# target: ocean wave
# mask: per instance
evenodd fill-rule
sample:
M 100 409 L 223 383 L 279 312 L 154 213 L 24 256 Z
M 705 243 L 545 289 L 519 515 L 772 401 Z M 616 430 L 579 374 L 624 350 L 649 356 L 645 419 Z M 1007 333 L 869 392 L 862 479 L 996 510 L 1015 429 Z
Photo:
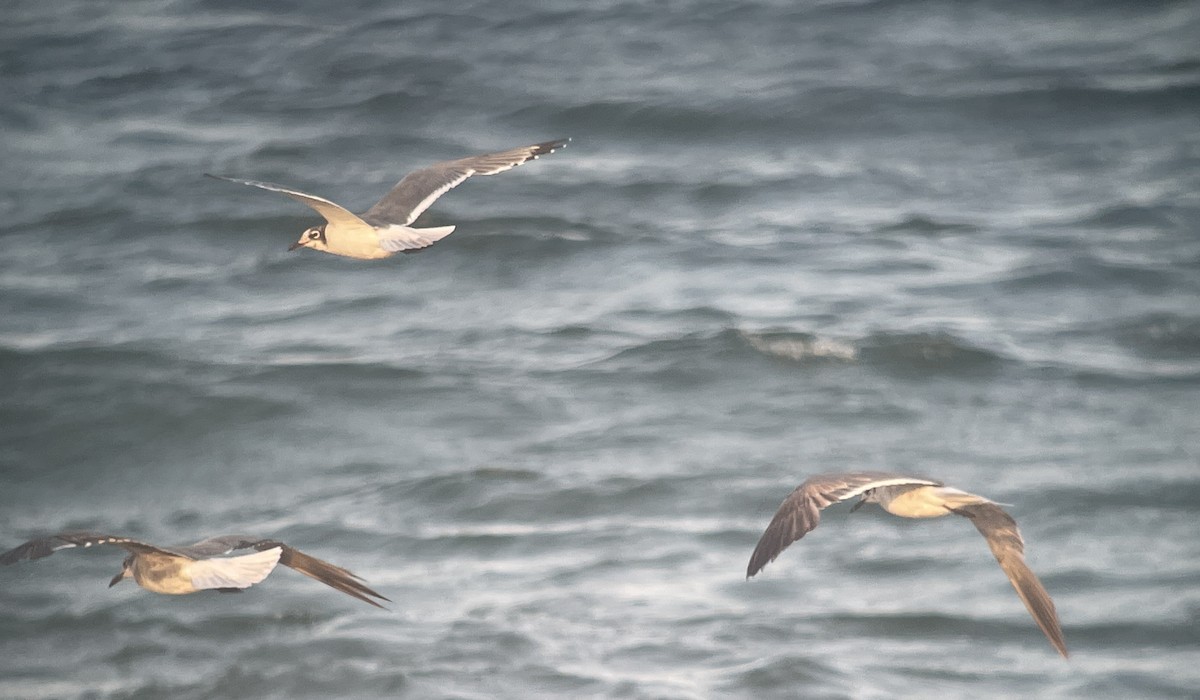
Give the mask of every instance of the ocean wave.
M 1033 638 L 1037 631 L 1030 619 L 1015 614 L 1001 618 L 972 615 L 967 612 L 960 614 L 948 614 L 928 612 L 898 613 L 878 613 L 859 612 L 849 613 L 813 614 L 806 616 L 809 620 L 825 624 L 852 636 L 907 637 L 917 635 L 923 638 L 966 638 L 996 640 L 1024 640 Z
M 1051 290 L 1075 288 L 1109 291 L 1125 286 L 1146 294 L 1166 294 L 1180 288 L 1180 279 L 1170 268 L 1160 265 L 1148 265 L 1112 262 L 1088 254 L 1077 254 L 1051 262 L 1041 262 L 1021 267 L 1009 272 L 1005 278 L 990 282 L 1004 290 L 1040 292 Z
M 810 335 L 784 332 L 768 333 L 754 333 L 735 328 L 727 328 L 717 332 L 695 332 L 669 338 L 652 339 L 622 350 L 592 366 L 610 369 L 623 369 L 656 373 L 676 370 L 683 373 L 708 372 L 715 366 L 731 363 L 726 369 L 732 369 L 740 361 L 766 357 L 802 362 L 821 359 L 853 360 L 853 347 L 836 341 L 826 341 Z
M 1159 359 L 1200 359 L 1200 316 L 1189 316 L 1167 313 L 1153 313 L 1108 326 L 1106 330 L 1120 343 L 1145 357 Z
M 913 333 L 877 333 L 858 339 L 831 338 L 809 333 L 785 331 L 748 331 L 733 327 L 714 333 L 693 333 L 671 338 L 651 340 L 619 352 L 589 366 L 596 368 L 670 375 L 682 380 L 710 374 L 717 367 L 729 372 L 753 359 L 766 358 L 800 366 L 858 364 L 894 374 L 909 375 L 965 375 L 995 372 L 1007 362 L 1008 358 L 996 351 L 983 348 L 948 332 Z
M 1035 121 L 1045 126 L 1073 122 L 1085 113 L 1092 122 L 1101 114 L 1108 120 L 1139 117 L 1151 109 L 1183 113 L 1200 105 L 1200 85 L 1187 82 L 1139 87 L 1067 86 L 1046 87 L 1032 79 L 1028 85 L 1013 87 L 1010 81 L 972 81 L 968 87 L 938 85 L 904 91 L 876 85 L 841 85 L 809 88 L 799 103 L 793 91 L 769 93 L 754 100 L 755 109 L 747 109 L 747 99 L 720 91 L 669 103 L 649 99 L 610 99 L 569 103 L 541 101 L 503 114 L 503 119 L 515 125 L 537 120 L 560 130 L 647 138 L 670 134 L 677 138 L 764 139 L 791 137 L 800 122 L 809 136 L 831 132 L 843 136 L 898 128 L 919 132 L 944 129 L 968 117 L 987 124 L 1000 119 L 1015 123 Z
M 879 225 L 875 230 L 880 233 L 913 233 L 930 237 L 944 235 L 974 233 L 981 229 L 974 224 L 963 222 L 945 221 L 933 216 L 913 213 L 903 217 L 892 223 Z
M 526 523 L 556 521 L 566 517 L 573 522 L 583 518 L 606 518 L 616 511 L 627 517 L 637 513 L 658 513 L 663 502 L 680 495 L 678 485 L 669 477 L 636 478 L 630 477 L 616 477 L 585 484 L 563 484 L 539 478 L 536 483 L 523 477 L 515 486 L 508 478 L 503 486 L 493 483 L 491 488 L 472 483 L 470 493 L 461 493 L 454 499 L 457 518 L 474 522 L 489 522 L 519 520 Z
M 453 242 L 455 251 L 470 254 L 485 252 L 492 256 L 514 256 L 533 261 L 543 258 L 555 258 L 561 255 L 621 242 L 622 238 L 620 234 L 602 226 L 551 216 L 503 216 L 471 218 L 457 216 L 446 220 L 458 227 Z
M 248 304 L 233 306 L 230 312 L 221 315 L 215 320 L 234 327 L 258 328 L 266 325 L 306 319 L 317 319 L 349 313 L 367 314 L 385 311 L 393 307 L 397 301 L 394 296 L 364 292 L 362 294 L 339 298 L 329 295 L 300 300 L 294 299 L 284 304 L 273 306 L 260 305 L 256 308 Z
M 1084 362 L 1065 363 L 1060 361 L 1048 360 L 1036 364 L 1041 375 L 1046 379 L 1065 378 L 1078 383 L 1083 388 L 1142 388 L 1176 386 L 1180 387 L 1200 384 L 1200 368 L 1190 362 L 1182 365 L 1174 363 L 1150 367 L 1123 362 L 1118 365 L 1095 366 Z
M 1007 358 L 998 352 L 980 347 L 947 331 L 926 333 L 877 333 L 859 342 L 861 361 L 879 369 L 906 375 L 973 374 L 990 374 L 998 370 L 1007 362 Z
M 1200 481 L 1193 480 L 1177 481 L 1159 479 L 1154 481 L 1136 480 L 1123 483 L 1110 482 L 1108 488 L 1102 489 L 1073 486 L 1069 488 L 1044 488 L 1022 495 L 1022 502 L 1032 509 L 1042 509 L 1068 513 L 1102 510 L 1106 512 L 1147 509 L 1161 511 L 1167 510 L 1196 511 L 1200 502 Z
M 490 497 L 500 489 L 507 487 L 523 490 L 530 489 L 530 483 L 540 481 L 544 477 L 537 471 L 516 468 L 494 467 L 485 467 L 458 472 L 429 475 L 402 480 L 396 483 L 380 487 L 383 494 L 421 503 L 479 502 Z
M 1182 213 L 1175 206 L 1163 203 L 1153 205 L 1130 203 L 1118 203 L 1104 206 L 1072 222 L 1073 225 L 1091 229 L 1096 228 L 1114 230 L 1138 229 L 1155 231 L 1172 230 L 1180 226 Z
M 690 333 L 669 338 L 658 338 L 647 340 L 619 351 L 604 359 L 589 364 L 586 368 L 610 371 L 631 371 L 649 373 L 658 373 L 678 371 L 686 375 L 701 374 L 707 375 L 713 364 L 719 364 L 723 356 L 735 358 L 739 354 L 739 346 L 746 347 L 733 328 L 716 333 Z
M 84 371 L 94 367 L 117 368 L 124 366 L 139 368 L 147 372 L 153 369 L 164 369 L 177 364 L 178 360 L 171 353 L 149 345 L 133 343 L 116 343 L 103 345 L 56 336 L 48 336 L 25 340 L 20 337 L 6 340 L 0 347 L 0 368 L 13 372 L 31 371 L 41 366 L 61 370 L 74 366 Z
M 721 105 L 712 103 L 694 107 L 677 104 L 658 104 L 648 100 L 601 100 L 568 105 L 544 102 L 528 105 L 504 114 L 503 119 L 514 124 L 524 124 L 534 120 L 546 123 L 555 129 L 596 134 L 621 134 L 625 137 L 636 136 L 660 138 L 663 134 L 672 134 L 676 137 L 708 137 L 727 138 L 729 134 L 759 134 L 762 139 L 769 133 L 778 133 L 787 128 L 794 128 L 794 119 L 772 114 L 768 111 L 746 111 L 741 104 Z
M 853 344 L 843 341 L 821 337 L 810 334 L 787 332 L 775 332 L 755 333 L 744 331 L 739 331 L 742 337 L 756 350 L 766 355 L 799 363 L 824 360 L 850 362 L 858 360 L 858 350 Z
M 802 363 L 827 361 L 847 363 L 856 362 L 891 372 L 931 374 L 956 374 L 995 370 L 1007 360 L 1003 355 L 977 346 L 948 332 L 934 333 L 877 333 L 854 341 L 826 338 L 810 334 L 786 332 L 766 333 L 742 333 L 742 337 L 756 350 L 772 357 Z
M 832 697 L 850 697 L 842 694 L 849 691 L 850 678 L 832 666 L 814 660 L 806 656 L 787 655 L 758 660 L 734 671 L 726 671 L 728 678 L 723 685 L 726 690 L 733 693 L 748 691 L 754 692 L 779 691 L 789 696 L 803 688 L 803 697 L 809 698 Z M 795 634 L 785 640 L 781 639 L 780 643 L 796 640 Z
M 13 445 L 25 445 L 68 431 L 83 439 L 112 441 L 127 433 L 146 434 L 172 434 L 178 439 L 206 434 L 220 428 L 248 424 L 289 415 L 296 409 L 293 403 L 228 382 L 237 372 L 221 365 L 179 359 L 170 350 L 142 345 L 103 346 L 77 345 L 26 351 L 0 348 L 0 370 L 9 378 L 11 397 L 17 400 L 5 406 L 11 425 L 23 425 L 23 433 L 12 432 Z

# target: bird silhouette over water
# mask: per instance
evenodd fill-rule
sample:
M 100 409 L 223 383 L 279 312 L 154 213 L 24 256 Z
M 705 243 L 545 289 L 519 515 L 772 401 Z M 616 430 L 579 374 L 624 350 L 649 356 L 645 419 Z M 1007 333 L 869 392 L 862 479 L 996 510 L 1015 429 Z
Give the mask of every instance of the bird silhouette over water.
M 29 541 L 0 555 L 0 564 L 8 565 L 23 560 L 34 560 L 46 557 L 61 549 L 99 545 L 113 545 L 129 552 L 120 571 L 109 583 L 110 588 L 130 576 L 142 588 L 156 593 L 177 595 L 212 589 L 224 592 L 238 592 L 265 579 L 280 563 L 355 598 L 377 607 L 382 607 L 376 600 L 390 601 L 364 584 L 361 578 L 347 570 L 306 554 L 276 540 L 242 535 L 225 535 L 208 538 L 191 545 L 162 547 L 126 537 L 90 532 L 64 532 Z M 241 550 L 250 550 L 247 554 L 225 556 Z
M 876 503 L 891 514 L 908 518 L 930 518 L 953 514 L 968 518 L 985 538 L 994 556 L 1033 618 L 1054 648 L 1066 659 L 1068 652 L 1058 616 L 1052 599 L 1024 560 L 1024 543 L 1014 519 L 994 502 L 980 496 L 944 486 L 942 482 L 894 474 L 874 472 L 853 472 L 849 473 L 816 475 L 806 480 L 785 499 L 762 535 L 748 563 L 747 578 L 754 576 L 791 544 L 816 527 L 820 519 L 820 511 L 832 504 L 859 497 L 852 511 L 868 503 Z
M 326 224 L 308 228 L 288 250 L 307 248 L 358 259 L 376 259 L 389 257 L 397 253 L 414 253 L 453 233 L 455 226 L 416 228 L 410 225 L 441 196 L 474 175 L 491 175 L 506 171 L 526 162 L 564 147 L 570 139 L 561 139 L 504 151 L 441 162 L 413 172 L 404 177 L 380 200 L 360 216 L 327 199 L 275 184 L 208 174 L 210 177 L 281 193 L 308 205 L 326 219 Z

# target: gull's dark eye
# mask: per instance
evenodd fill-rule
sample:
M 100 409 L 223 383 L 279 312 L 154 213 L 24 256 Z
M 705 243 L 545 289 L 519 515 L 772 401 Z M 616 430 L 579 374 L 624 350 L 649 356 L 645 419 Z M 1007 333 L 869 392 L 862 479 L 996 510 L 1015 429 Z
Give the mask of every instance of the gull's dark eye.
M 314 240 L 319 238 L 320 236 L 320 231 L 314 229 L 309 232 L 309 238 Z

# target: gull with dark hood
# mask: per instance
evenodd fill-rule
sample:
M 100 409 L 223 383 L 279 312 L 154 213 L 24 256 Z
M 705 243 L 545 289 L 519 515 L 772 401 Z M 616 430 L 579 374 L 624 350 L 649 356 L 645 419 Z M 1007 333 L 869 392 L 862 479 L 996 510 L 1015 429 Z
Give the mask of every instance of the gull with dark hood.
M 454 232 L 455 226 L 419 228 L 411 226 L 421 214 L 440 197 L 472 176 L 498 174 L 564 147 L 571 139 L 560 139 L 504 151 L 441 162 L 413 172 L 401 179 L 387 194 L 368 210 L 358 215 L 327 199 L 291 188 L 266 182 L 211 175 L 215 178 L 284 194 L 308 206 L 325 218 L 326 224 L 308 228 L 289 249 L 309 248 L 333 254 L 360 259 L 376 259 L 389 257 L 397 253 L 414 253 L 431 245 Z

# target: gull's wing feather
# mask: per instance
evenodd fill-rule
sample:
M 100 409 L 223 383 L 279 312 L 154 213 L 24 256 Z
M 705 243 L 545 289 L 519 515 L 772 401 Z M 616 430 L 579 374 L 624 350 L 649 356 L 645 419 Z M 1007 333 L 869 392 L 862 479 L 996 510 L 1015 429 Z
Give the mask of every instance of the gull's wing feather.
M 413 228 L 405 226 L 390 226 L 386 228 L 376 229 L 380 248 L 389 252 L 416 253 L 447 236 L 454 231 L 455 226 L 451 226 L 424 228 Z
M 188 562 L 186 570 L 194 587 L 198 590 L 215 589 L 243 589 L 260 582 L 268 576 L 280 560 L 282 547 L 276 547 L 234 557 L 218 557 L 202 559 Z
M 386 601 L 390 601 L 364 584 L 361 578 L 347 570 L 299 551 L 277 540 L 237 534 L 212 537 L 189 546 L 176 548 L 176 552 L 197 559 L 220 556 L 237 550 L 254 549 L 260 552 L 274 550 L 279 551 L 278 562 L 338 590 L 377 607 L 382 607 L 372 597 Z M 211 587 L 245 587 L 233 585 Z M 226 559 L 206 560 L 207 561 L 228 561 Z
M 443 162 L 412 172 L 399 181 L 383 198 L 363 214 L 362 218 L 377 227 L 392 225 L 409 225 L 437 199 L 473 175 L 490 175 L 503 172 L 542 155 L 551 153 L 565 146 L 570 139 L 561 139 L 503 151 Z
M 872 489 L 887 486 L 940 486 L 941 482 L 914 477 L 878 472 L 853 472 L 849 473 L 816 475 L 806 480 L 784 500 L 761 537 L 748 563 L 747 578 L 752 577 L 790 545 L 816 527 L 820 519 L 820 511 L 832 504 L 858 496 Z
M 254 187 L 284 194 L 308 206 L 318 212 L 327 222 L 336 226 L 359 227 L 369 227 L 366 223 L 358 216 L 341 206 L 327 199 L 295 190 L 281 185 L 259 181 L 246 180 L 210 174 L 205 173 L 208 177 Z
M 986 540 L 993 554 L 1024 604 L 1051 644 L 1065 658 L 1069 656 L 1058 616 L 1052 599 L 1040 581 L 1026 563 L 1024 557 L 1024 543 L 1015 521 L 1010 515 L 993 502 L 957 507 L 954 512 L 970 519 Z
M 23 560 L 34 560 L 46 557 L 61 549 L 108 544 L 120 547 L 130 552 L 170 554 L 170 552 L 156 546 L 125 537 L 86 531 L 70 531 L 31 540 L 0 555 L 0 564 L 8 565 Z
M 238 550 L 254 548 L 257 544 L 268 540 L 261 537 L 239 534 L 232 534 L 210 537 L 190 545 L 170 547 L 172 552 L 193 559 L 202 559 L 223 556 Z
M 282 546 L 282 555 L 280 563 L 357 599 L 377 607 L 384 607 L 371 598 L 390 602 L 390 600 L 364 584 L 361 578 L 347 570 L 280 543 L 273 543 Z M 271 546 L 269 542 L 256 545 L 256 547 Z

